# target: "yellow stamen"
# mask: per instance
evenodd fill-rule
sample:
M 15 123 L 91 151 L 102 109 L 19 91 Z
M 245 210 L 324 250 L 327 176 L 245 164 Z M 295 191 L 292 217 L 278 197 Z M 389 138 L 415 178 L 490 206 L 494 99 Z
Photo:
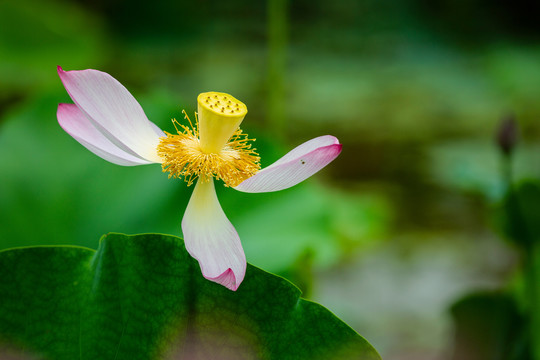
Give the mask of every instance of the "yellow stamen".
M 161 138 L 157 149 L 159 156 L 163 159 L 162 168 L 164 172 L 170 172 L 169 177 L 178 178 L 182 176 L 189 186 L 199 177 L 204 181 L 208 181 L 213 177 L 223 180 L 226 186 L 235 186 L 257 173 L 260 168 L 259 162 L 260 158 L 249 142 L 255 139 L 248 139 L 248 135 L 243 133 L 241 129 L 237 127 L 232 135 L 219 151 L 213 152 L 203 151 L 199 128 L 200 124 L 196 114 L 196 122 L 194 126 L 184 110 L 185 119 L 189 121 L 189 127 L 181 124 L 175 119 L 172 120 L 178 134 L 172 134 L 165 132 L 167 136 Z

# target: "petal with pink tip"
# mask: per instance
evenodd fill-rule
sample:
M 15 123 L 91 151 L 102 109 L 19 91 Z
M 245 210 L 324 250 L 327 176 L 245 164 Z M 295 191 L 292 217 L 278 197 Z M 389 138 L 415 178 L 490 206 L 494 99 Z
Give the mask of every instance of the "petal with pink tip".
M 245 180 L 234 188 L 239 191 L 253 193 L 279 191 L 293 186 L 301 182 L 316 173 L 332 161 L 340 154 L 342 147 L 337 138 L 329 135 L 325 135 L 310 140 L 302 144 L 295 148 L 271 165 L 263 169 L 253 176 Z
M 100 157 L 108 161 L 119 165 L 128 166 L 147 164 L 151 162 L 132 155 L 119 148 L 114 144 L 98 130 L 94 126 L 81 110 L 74 104 L 59 104 L 57 112 L 58 122 L 63 129 L 76 140 L 89 150 Z
M 246 258 L 237 232 L 224 213 L 220 205 L 214 188 L 213 179 L 206 181 L 199 179 L 192 194 L 182 221 L 182 227 L 186 249 L 192 257 L 198 260 L 203 276 L 207 279 L 222 285 L 235 292 L 245 276 L 246 266 Z
M 109 140 L 126 152 L 131 153 L 151 162 L 161 162 L 156 150 L 159 141 L 159 136 L 145 114 L 140 105 L 125 87 L 107 73 L 91 69 L 78 71 L 64 71 L 58 66 L 58 73 L 67 91 L 74 102 L 79 108 Z

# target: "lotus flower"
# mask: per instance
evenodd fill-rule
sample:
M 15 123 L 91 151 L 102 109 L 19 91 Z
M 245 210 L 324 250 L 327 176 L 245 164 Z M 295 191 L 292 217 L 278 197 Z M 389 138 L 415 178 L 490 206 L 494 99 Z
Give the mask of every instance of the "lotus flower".
M 203 93 L 198 96 L 198 109 L 194 123 L 185 115 L 189 125 L 182 125 L 173 119 L 177 134 L 164 132 L 147 118 L 141 106 L 123 85 L 106 73 L 95 70 L 64 71 L 58 66 L 58 73 L 63 84 L 75 104 L 59 104 L 57 114 L 59 124 L 65 131 L 86 148 L 103 159 L 119 165 L 130 166 L 157 163 L 173 178 L 182 178 L 190 185 L 196 183 L 182 221 L 182 228 L 186 249 L 199 263 L 204 277 L 235 291 L 244 279 L 246 268 L 246 259 L 238 234 L 220 206 L 214 187 L 214 179 L 222 180 L 226 185 L 242 192 L 268 192 L 286 189 L 299 183 L 317 172 L 337 157 L 343 148 L 335 137 L 328 135 L 312 139 L 295 148 L 270 166 L 260 170 L 259 156 L 251 146 L 251 139 L 238 128 L 247 113 L 247 106 L 228 94 L 216 92 Z

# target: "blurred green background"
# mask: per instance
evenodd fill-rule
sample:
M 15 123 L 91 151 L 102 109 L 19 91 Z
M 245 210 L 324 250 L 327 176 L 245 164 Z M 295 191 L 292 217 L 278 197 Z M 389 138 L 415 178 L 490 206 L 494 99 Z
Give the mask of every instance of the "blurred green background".
M 239 232 L 250 263 L 289 278 L 303 290 L 307 298 L 321 302 L 369 340 L 387 360 L 447 359 L 451 356 L 453 329 L 448 309 L 453 302 L 474 289 L 497 289 L 514 277 L 517 254 L 498 234 L 490 212 L 505 191 L 499 152 L 493 138 L 501 117 L 514 113 L 521 126 L 520 143 L 513 162 L 515 178 L 540 177 L 540 24 L 537 20 L 540 4 L 524 0 L 513 2 L 426 0 L 359 0 L 177 1 L 139 2 L 118 1 L 0 0 L 0 248 L 46 244 L 76 244 L 96 248 L 101 235 L 110 232 L 134 233 L 153 232 L 181 235 L 180 222 L 191 191 L 182 180 L 168 180 L 158 165 L 127 167 L 113 165 L 88 152 L 56 124 L 56 104 L 70 101 L 56 73 L 57 64 L 68 70 L 94 68 L 110 73 L 134 94 L 150 119 L 167 131 L 173 130 L 170 118 L 182 118 L 181 109 L 193 114 L 199 92 L 223 90 L 245 102 L 250 110 L 242 126 L 255 141 L 265 167 L 295 146 L 317 135 L 333 134 L 344 144 L 341 156 L 321 172 L 296 188 L 269 194 L 244 194 L 218 185 L 218 194 L 223 208 Z

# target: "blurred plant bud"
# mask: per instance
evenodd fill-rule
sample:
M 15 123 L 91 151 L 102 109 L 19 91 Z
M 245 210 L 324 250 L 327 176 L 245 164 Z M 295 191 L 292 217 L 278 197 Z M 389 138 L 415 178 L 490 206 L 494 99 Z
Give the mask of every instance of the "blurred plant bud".
M 510 156 L 518 140 L 518 124 L 513 114 L 509 114 L 502 118 L 498 129 L 497 134 L 496 140 L 501 150 L 506 156 Z

